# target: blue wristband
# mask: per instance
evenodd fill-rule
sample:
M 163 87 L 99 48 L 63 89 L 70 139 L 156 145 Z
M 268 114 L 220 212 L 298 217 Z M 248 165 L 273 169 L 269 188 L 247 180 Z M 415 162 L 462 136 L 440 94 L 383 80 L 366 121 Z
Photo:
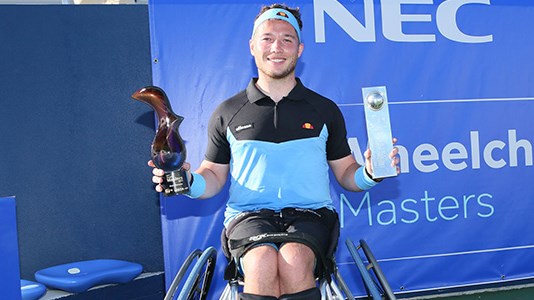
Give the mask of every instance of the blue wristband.
M 356 171 L 354 175 L 354 179 L 357 186 L 362 190 L 367 190 L 371 188 L 377 184 L 377 183 L 368 176 L 365 171 L 365 167 L 361 165 Z
M 192 172 L 191 175 L 193 179 L 194 176 L 194 180 L 192 180 L 192 185 L 191 183 L 189 194 L 185 195 L 191 198 L 197 198 L 203 195 L 205 191 L 206 187 L 206 182 L 203 176 L 200 174 Z

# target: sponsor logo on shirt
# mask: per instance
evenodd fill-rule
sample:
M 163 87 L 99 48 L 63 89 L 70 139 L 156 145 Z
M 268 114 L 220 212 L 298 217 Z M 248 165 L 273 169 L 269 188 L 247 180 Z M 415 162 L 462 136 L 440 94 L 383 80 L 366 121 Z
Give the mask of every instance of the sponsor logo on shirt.
M 235 127 L 235 131 L 238 132 L 242 131 L 243 130 L 254 128 L 254 123 L 249 123 L 251 124 L 240 125 Z

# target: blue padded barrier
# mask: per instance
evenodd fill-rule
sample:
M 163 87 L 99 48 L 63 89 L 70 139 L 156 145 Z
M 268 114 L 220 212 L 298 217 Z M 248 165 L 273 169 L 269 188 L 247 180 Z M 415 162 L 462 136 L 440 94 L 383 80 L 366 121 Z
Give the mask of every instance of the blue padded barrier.
M 22 300 L 35 300 L 39 299 L 45 294 L 47 289 L 46 289 L 45 285 L 42 284 L 37 282 L 22 279 L 20 280 L 21 288 L 21 292 Z
M 0 197 L 0 299 L 21 300 L 20 289 L 19 254 L 18 241 L 17 222 L 15 196 L 10 197 Z
M 141 273 L 143 268 L 140 264 L 126 261 L 109 259 L 97 259 L 70 263 L 56 266 L 40 270 L 35 273 L 35 277 L 37 281 L 42 283 L 51 288 L 60 289 L 68 292 L 77 293 L 83 292 L 94 286 L 105 284 L 120 283 L 126 283 L 131 281 Z

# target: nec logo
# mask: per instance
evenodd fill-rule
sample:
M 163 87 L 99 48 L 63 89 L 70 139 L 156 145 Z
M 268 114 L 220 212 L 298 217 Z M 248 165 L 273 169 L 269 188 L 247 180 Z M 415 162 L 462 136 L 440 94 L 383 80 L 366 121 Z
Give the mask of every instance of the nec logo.
M 373 0 L 363 0 L 364 10 L 365 25 L 358 21 L 342 4 L 335 0 L 314 0 L 315 40 L 318 43 L 326 43 L 325 24 L 324 20 L 326 14 L 337 24 L 354 40 L 360 42 L 376 42 L 374 7 Z M 431 33 L 409 34 L 403 33 L 402 28 L 403 23 L 412 22 L 432 22 L 432 16 L 429 14 L 405 14 L 401 13 L 401 5 L 408 4 L 414 5 L 427 4 L 433 4 L 433 0 L 381 0 L 380 5 L 382 16 L 382 27 L 384 37 L 390 41 L 399 42 L 436 42 L 436 35 Z M 476 36 L 465 34 L 458 26 L 456 19 L 457 12 L 463 5 L 470 4 L 483 4 L 490 5 L 490 0 L 446 0 L 437 6 L 436 15 L 436 23 L 438 31 L 446 38 L 453 41 L 464 43 L 488 43 L 493 41 L 493 35 Z

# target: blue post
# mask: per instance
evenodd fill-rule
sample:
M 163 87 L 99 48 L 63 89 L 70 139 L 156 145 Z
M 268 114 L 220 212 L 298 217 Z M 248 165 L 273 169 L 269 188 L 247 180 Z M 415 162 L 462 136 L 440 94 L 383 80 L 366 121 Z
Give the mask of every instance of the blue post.
M 5 197 L 0 199 L 0 290 L 2 293 L 2 299 L 7 299 L 20 300 L 21 298 L 20 278 L 19 257 L 18 246 L 17 229 L 16 216 L 15 197 Z

